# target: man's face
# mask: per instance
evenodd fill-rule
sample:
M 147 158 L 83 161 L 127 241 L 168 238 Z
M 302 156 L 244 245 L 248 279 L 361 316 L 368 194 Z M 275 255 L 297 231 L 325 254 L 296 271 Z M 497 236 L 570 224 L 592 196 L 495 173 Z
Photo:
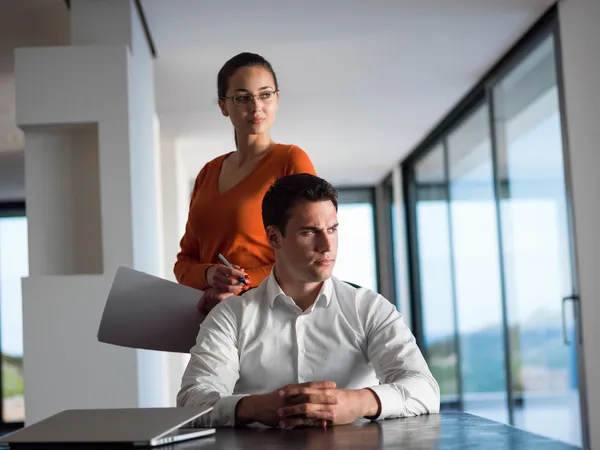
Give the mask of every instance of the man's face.
M 315 202 L 303 201 L 296 204 L 292 210 L 291 215 L 287 224 L 284 237 L 275 228 L 268 233 L 276 233 L 276 241 L 274 245 L 276 251 L 276 263 L 297 281 L 309 283 L 324 281 L 331 276 L 337 254 L 338 242 L 338 226 L 336 209 L 332 201 L 319 201 Z

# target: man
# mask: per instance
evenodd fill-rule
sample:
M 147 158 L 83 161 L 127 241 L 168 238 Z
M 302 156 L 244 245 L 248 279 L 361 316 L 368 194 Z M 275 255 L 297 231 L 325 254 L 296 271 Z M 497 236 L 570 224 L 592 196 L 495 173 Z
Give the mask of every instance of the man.
M 371 290 L 354 287 L 331 276 L 338 248 L 337 192 L 326 180 L 308 174 L 297 174 L 281 178 L 269 189 L 262 202 L 262 216 L 268 239 L 275 252 L 275 265 L 270 276 L 257 287 L 241 295 L 228 298 L 214 308 L 201 325 L 196 344 L 191 350 L 191 358 L 183 376 L 182 387 L 178 395 L 178 405 L 214 406 L 213 411 L 199 419 L 198 425 L 215 427 L 258 422 L 269 426 L 292 427 L 350 423 L 360 418 L 381 419 L 439 412 L 439 388 L 402 317 L 390 302 Z

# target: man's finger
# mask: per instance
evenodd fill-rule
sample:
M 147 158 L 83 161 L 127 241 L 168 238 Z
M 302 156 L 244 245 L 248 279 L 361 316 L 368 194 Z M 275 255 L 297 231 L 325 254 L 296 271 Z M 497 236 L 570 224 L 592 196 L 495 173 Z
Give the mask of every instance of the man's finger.
M 278 415 L 283 418 L 293 416 L 307 417 L 324 419 L 329 420 L 333 420 L 334 406 L 325 404 L 309 404 L 305 403 L 297 405 L 283 407 L 278 409 Z
M 285 396 L 288 400 L 293 398 L 298 397 L 302 399 L 308 399 L 308 396 L 313 395 L 323 395 L 331 397 L 335 397 L 335 390 L 326 388 L 322 389 L 309 388 L 293 386 L 285 390 Z
M 287 385 L 283 388 L 286 389 L 300 388 L 321 389 L 335 389 L 336 385 L 333 381 L 324 380 L 322 381 L 314 381 L 297 384 Z
M 323 419 L 319 419 L 303 418 L 296 417 L 292 418 L 287 418 L 280 421 L 279 426 L 282 428 L 291 428 L 304 426 L 305 427 L 322 427 Z
M 296 398 L 290 399 L 296 402 L 303 400 L 304 403 L 319 404 L 326 404 L 333 405 L 338 404 L 337 397 L 333 395 L 327 391 L 323 391 L 319 393 L 301 395 Z
M 329 390 L 316 390 L 316 392 L 308 393 L 304 393 L 297 395 L 286 395 L 284 398 L 284 402 L 289 405 L 302 404 L 300 403 L 323 404 L 327 404 L 334 405 L 338 403 L 337 397 Z

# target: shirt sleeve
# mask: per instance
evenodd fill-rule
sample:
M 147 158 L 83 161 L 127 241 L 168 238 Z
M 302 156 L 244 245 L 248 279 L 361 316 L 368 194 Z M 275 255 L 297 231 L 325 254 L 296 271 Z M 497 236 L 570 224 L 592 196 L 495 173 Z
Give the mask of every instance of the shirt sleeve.
M 183 375 L 181 388 L 177 396 L 177 406 L 197 406 L 203 408 L 214 407 L 211 412 L 202 416 L 194 421 L 193 425 L 203 427 L 233 427 L 235 423 L 235 412 L 237 404 L 244 395 L 232 395 L 240 371 L 237 338 L 237 322 L 231 301 L 225 301 L 216 306 L 201 325 L 195 346 L 190 351 L 191 357 Z
M 210 287 L 206 278 L 206 270 L 214 264 L 201 262 L 199 259 L 199 244 L 198 239 L 191 225 L 191 217 L 194 200 L 198 193 L 199 187 L 204 179 L 208 169 L 206 164 L 200 172 L 195 181 L 191 196 L 188 217 L 184 234 L 180 242 L 180 251 L 177 256 L 177 260 L 174 266 L 174 273 L 177 280 L 181 284 L 201 290 L 205 290 Z
M 440 393 L 438 384 L 431 373 L 413 335 L 405 323 L 402 316 L 390 302 L 380 295 L 369 291 L 361 300 L 359 308 L 367 342 L 367 355 L 381 384 L 369 387 L 378 398 L 381 407 L 379 416 L 375 419 L 381 419 L 414 416 L 425 414 L 438 413 L 440 408 Z
M 291 145 L 289 151 L 289 158 L 285 170 L 285 175 L 290 175 L 300 173 L 310 173 L 308 174 L 316 175 L 315 169 L 311 160 L 305 151 L 296 146 Z

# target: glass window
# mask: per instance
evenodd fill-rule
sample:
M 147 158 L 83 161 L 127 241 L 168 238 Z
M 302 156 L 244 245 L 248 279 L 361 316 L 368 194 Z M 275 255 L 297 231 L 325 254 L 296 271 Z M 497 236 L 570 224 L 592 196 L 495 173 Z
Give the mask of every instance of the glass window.
M 563 298 L 574 296 L 574 261 L 563 153 L 563 142 L 555 38 L 553 32 L 546 28 L 519 51 L 519 59 L 487 81 L 478 100 L 469 99 L 458 108 L 463 112 L 453 125 L 437 131 L 438 143 L 417 158 L 410 158 L 402 170 L 410 178 L 408 204 L 411 261 L 417 269 L 411 278 L 419 337 L 430 366 L 441 387 L 443 402 L 458 396 L 457 406 L 476 415 L 511 424 L 529 431 L 580 446 L 583 440 L 578 371 L 578 345 L 575 320 L 568 307 L 563 313 Z
M 466 411 L 501 422 L 509 422 L 508 413 L 505 370 L 504 331 L 497 222 L 488 105 L 484 104 L 476 109 L 457 129 L 448 136 L 450 207 L 454 260 L 454 282 L 456 293 L 460 353 L 461 380 L 463 392 L 463 407 Z
M 443 403 L 456 402 L 459 394 L 458 361 L 452 279 L 449 224 L 448 196 L 446 186 L 444 148 L 440 145 L 435 148 L 414 167 L 414 186 L 416 197 L 416 229 L 418 252 L 418 268 L 420 284 L 422 327 L 424 352 L 431 370 L 439 385 Z
M 554 41 L 551 35 L 546 39 L 503 79 L 494 90 L 494 99 L 498 146 L 498 170 L 501 193 L 500 199 L 507 309 L 511 341 L 510 349 L 512 380 L 515 402 L 515 426 L 581 446 L 581 427 L 575 346 L 564 345 L 562 335 L 561 298 L 571 294 L 572 286 L 570 247 L 559 100 L 556 73 Z M 571 325 L 568 331 L 572 342 L 574 333 Z
M 338 214 L 339 230 L 339 246 L 337 258 L 333 274 L 338 278 L 378 292 L 375 233 L 373 193 L 371 189 L 363 190 L 340 190 Z
M 28 276 L 28 251 L 27 222 L 25 217 L 0 217 L 0 315 L 2 374 L 2 419 L 4 423 L 17 422 L 24 422 L 25 413 L 24 409 L 23 360 L 23 330 L 21 284 L 21 278 Z

